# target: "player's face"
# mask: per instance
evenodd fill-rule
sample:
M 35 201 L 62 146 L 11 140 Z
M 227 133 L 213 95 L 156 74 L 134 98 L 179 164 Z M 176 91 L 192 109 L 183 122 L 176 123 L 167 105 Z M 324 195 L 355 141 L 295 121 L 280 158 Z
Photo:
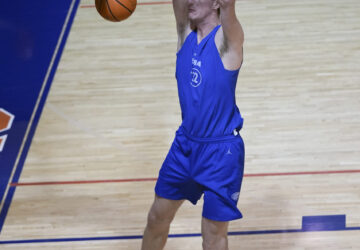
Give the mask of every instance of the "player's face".
M 191 21 L 198 21 L 203 19 L 207 16 L 212 12 L 214 11 L 214 4 L 215 4 L 217 0 L 188 0 L 188 16 Z

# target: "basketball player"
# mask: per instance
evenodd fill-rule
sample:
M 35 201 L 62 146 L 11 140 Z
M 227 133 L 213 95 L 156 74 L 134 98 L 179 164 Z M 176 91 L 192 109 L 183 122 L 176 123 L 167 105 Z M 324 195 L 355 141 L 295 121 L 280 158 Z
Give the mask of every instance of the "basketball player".
M 202 225 L 203 249 L 228 250 L 227 233 L 229 221 L 242 218 L 242 214 L 237 208 L 237 204 L 243 175 L 244 163 L 244 143 L 238 131 L 242 128 L 243 120 L 235 102 L 235 91 L 237 79 L 243 58 L 242 48 L 244 37 L 242 28 L 235 14 L 235 0 L 172 0 L 176 19 L 178 38 L 176 69 L 176 77 L 178 85 L 178 92 L 182 114 L 182 122 L 176 133 L 174 140 L 160 170 L 155 189 L 155 199 L 148 215 L 148 219 L 143 238 L 142 250 L 158 250 L 163 249 L 167 239 L 170 225 L 176 212 L 185 199 L 195 204 L 204 193 L 204 202 L 202 214 Z

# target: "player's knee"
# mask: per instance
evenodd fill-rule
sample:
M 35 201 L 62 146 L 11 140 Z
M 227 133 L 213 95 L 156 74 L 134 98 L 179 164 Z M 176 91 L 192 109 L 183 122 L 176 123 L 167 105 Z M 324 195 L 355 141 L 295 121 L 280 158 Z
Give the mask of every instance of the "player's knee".
M 173 218 L 174 217 L 167 213 L 161 213 L 161 211 L 157 211 L 153 209 L 149 212 L 148 216 L 147 221 L 148 219 L 148 226 L 151 227 L 165 227 L 169 225 L 170 225 L 171 222 Z
M 205 240 L 207 242 L 212 241 L 218 239 L 227 238 L 227 231 L 226 231 L 223 229 L 218 228 L 214 227 L 208 227 L 210 228 L 205 228 L 202 230 L 202 234 L 203 240 Z
M 226 222 L 220 222 L 209 220 L 205 218 L 203 218 L 202 225 L 203 250 L 210 250 L 214 249 L 219 250 L 223 250 L 228 249 L 227 242 L 227 231 L 228 223 Z

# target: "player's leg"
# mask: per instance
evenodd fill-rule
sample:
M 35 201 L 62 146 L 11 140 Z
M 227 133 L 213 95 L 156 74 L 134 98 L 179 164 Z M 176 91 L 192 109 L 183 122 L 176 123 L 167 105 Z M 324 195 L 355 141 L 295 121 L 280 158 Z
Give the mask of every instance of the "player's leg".
M 200 166 L 206 166 L 213 165 L 206 168 L 200 168 L 202 174 L 195 177 L 196 181 L 205 187 L 204 194 L 204 200 L 202 225 L 203 241 L 203 246 L 204 250 L 219 249 L 223 250 L 228 249 L 227 233 L 229 221 L 242 218 L 242 214 L 237 207 L 237 204 L 240 192 L 244 167 L 244 147 L 242 139 L 236 136 L 236 139 L 211 145 L 205 150 L 202 147 L 203 153 L 203 159 L 212 159 L 213 155 L 218 154 L 217 161 L 207 162 L 209 160 L 204 160 Z
M 208 219 L 204 217 L 202 217 L 202 223 L 201 228 L 203 241 L 202 245 L 204 250 L 228 250 L 228 241 L 227 237 L 228 227 L 229 222 L 225 221 L 216 221 Z
M 147 224 L 144 233 L 142 244 L 142 250 L 161 250 L 165 245 L 168 235 L 170 224 L 174 217 L 176 212 L 181 205 L 185 200 L 171 200 L 163 198 L 155 194 L 155 199 L 150 210 L 148 214 Z

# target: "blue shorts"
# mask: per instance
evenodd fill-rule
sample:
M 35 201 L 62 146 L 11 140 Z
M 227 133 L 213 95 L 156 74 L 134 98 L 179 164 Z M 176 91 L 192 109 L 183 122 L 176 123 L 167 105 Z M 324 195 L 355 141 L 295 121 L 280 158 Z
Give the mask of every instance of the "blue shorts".
M 243 176 L 244 166 L 244 143 L 239 133 L 236 130 L 233 135 L 227 135 L 222 137 L 212 138 L 199 138 L 189 135 L 181 125 L 176 132 L 174 140 L 159 172 L 159 176 L 155 188 L 155 193 L 159 196 L 167 199 L 176 200 L 186 199 L 195 205 L 204 193 L 204 202 L 202 216 L 209 219 L 219 221 L 228 221 L 242 218 L 242 215 L 237 206 Z

